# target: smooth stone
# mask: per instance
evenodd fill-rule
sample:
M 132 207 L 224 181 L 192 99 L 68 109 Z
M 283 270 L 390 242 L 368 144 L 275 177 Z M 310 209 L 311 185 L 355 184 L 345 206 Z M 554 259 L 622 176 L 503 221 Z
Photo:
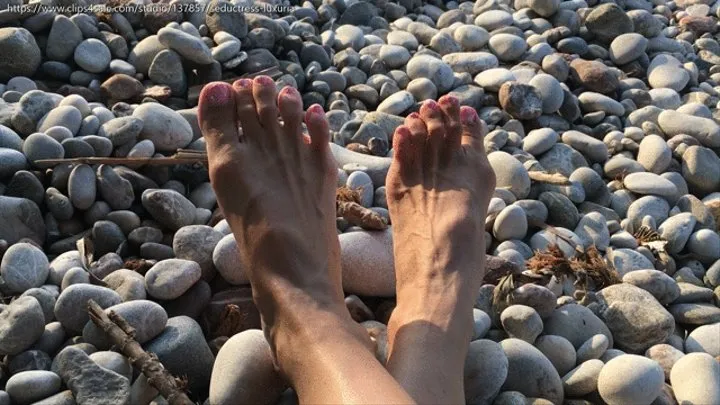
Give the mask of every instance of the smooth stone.
M 207 65 L 213 63 L 212 53 L 206 44 L 198 38 L 181 30 L 174 28 L 165 27 L 160 29 L 157 33 L 157 40 L 166 47 L 175 51 L 186 59 L 200 65 Z
M 575 348 L 568 340 L 563 337 L 555 335 L 544 335 L 539 337 L 535 342 L 535 347 L 543 353 L 551 362 L 559 374 L 564 376 L 576 366 L 577 362 L 577 357 Z
M 631 173 L 624 177 L 623 182 L 624 186 L 629 190 L 637 194 L 646 195 L 648 194 L 661 196 L 673 202 L 679 195 L 677 188 L 672 182 L 654 173 L 639 172 L 637 173 Z
M 142 205 L 154 219 L 164 226 L 172 230 L 176 230 L 188 225 L 193 225 L 195 214 L 195 206 L 186 198 L 175 190 L 155 189 L 147 189 L 142 194 Z
M 580 152 L 592 162 L 602 163 L 608 160 L 608 148 L 603 142 L 590 136 L 577 131 L 565 131 L 561 137 L 562 142 L 570 146 L 574 149 Z
M 518 391 L 529 397 L 548 399 L 554 403 L 563 403 L 564 393 L 560 377 L 553 365 L 541 352 L 530 344 L 520 339 L 508 338 L 499 343 L 508 359 L 508 375 L 501 389 L 507 391 Z
M 685 341 L 685 350 L 687 353 L 702 352 L 707 353 L 714 357 L 720 356 L 720 322 L 716 323 L 700 326 L 693 330 L 688 336 Z
M 524 39 L 518 36 L 506 33 L 498 33 L 490 37 L 488 44 L 489 48 L 501 61 L 508 62 L 517 60 L 527 51 L 527 44 Z
M 142 131 L 144 123 L 142 119 L 132 116 L 125 116 L 112 119 L 102 124 L 99 130 L 98 135 L 108 138 L 112 143 L 116 147 L 132 142 L 135 142 Z
M 74 136 L 79 131 L 83 118 L 82 113 L 75 106 L 69 105 L 65 105 L 63 106 L 59 106 L 53 109 L 40 119 L 38 123 L 37 130 L 39 132 L 44 132 L 53 127 L 60 126 L 67 128 Z
M 707 404 L 720 403 L 720 370 L 720 363 L 710 355 L 705 353 L 689 353 L 677 361 L 671 370 L 670 380 L 677 402 L 683 404 Z
M 608 247 L 610 243 L 610 234 L 607 227 L 605 218 L 601 213 L 595 212 L 590 212 L 582 217 L 579 221 L 575 229 L 575 234 L 582 240 L 585 247 L 594 246 L 601 251 L 605 251 Z
M 68 196 L 74 207 L 81 210 L 87 210 L 95 203 L 96 195 L 96 180 L 95 173 L 90 166 L 82 164 L 75 167 L 71 173 L 68 182 Z
M 365 172 L 359 171 L 355 171 L 349 175 L 345 185 L 351 190 L 355 190 L 359 193 L 361 206 L 369 208 L 372 204 L 374 197 L 374 187 L 371 178 Z
M 634 270 L 627 273 L 622 277 L 623 283 L 631 284 L 648 292 L 654 296 L 660 304 L 667 305 L 676 300 L 680 295 L 681 291 L 674 279 L 663 272 L 656 270 Z
M 677 361 L 685 355 L 684 353 L 671 345 L 663 343 L 662 344 L 658 344 L 651 347 L 645 352 L 645 356 L 657 362 L 663 369 L 665 379 L 669 381 L 672 367 Z
M 489 91 L 497 92 L 505 82 L 517 80 L 513 72 L 505 68 L 500 68 L 496 67 L 487 69 L 477 74 L 474 79 L 474 83 Z
M 21 293 L 29 289 L 43 285 L 49 274 L 49 263 L 47 257 L 43 251 L 30 243 L 18 243 L 13 245 L 4 252 L 0 266 L 0 272 L 5 288 L 11 293 Z
M 377 110 L 379 112 L 395 115 L 400 115 L 411 107 L 416 102 L 414 97 L 409 91 L 401 91 L 392 95 L 384 100 L 378 105 Z
M 560 137 L 555 131 L 549 128 L 531 130 L 523 140 L 523 150 L 535 156 L 538 156 L 551 149 L 556 144 Z
M 508 372 L 509 363 L 501 345 L 490 340 L 480 339 L 470 343 L 464 367 L 464 382 L 465 398 L 467 403 L 484 403 L 497 395 L 501 389 L 503 384 L 506 379 Z
M 590 305 L 591 309 L 598 314 L 613 334 L 614 341 L 616 346 L 628 352 L 641 353 L 651 346 L 665 341 L 672 333 L 675 325 L 672 315 L 648 292 L 632 285 L 623 283 L 610 286 L 605 288 L 596 294 L 598 301 Z
M 647 47 L 648 41 L 643 35 L 636 33 L 627 33 L 618 36 L 611 42 L 609 50 L 609 56 L 614 63 L 618 65 L 624 65 L 640 57 L 645 51 Z
M 133 369 L 128 358 L 119 353 L 110 351 L 98 351 L 100 352 L 95 352 L 89 355 L 90 359 L 100 366 L 108 370 L 113 371 L 121 375 L 131 381 L 133 374 Z
M 548 74 L 542 74 L 537 74 L 537 75 L 530 80 L 529 85 L 533 86 L 540 93 L 542 100 L 542 109 L 544 114 L 551 114 L 559 110 L 563 103 L 564 99 L 564 93 L 559 81 L 554 77 Z
M 145 288 L 144 276 L 139 273 L 124 269 L 117 269 L 103 278 L 108 287 L 112 289 L 120 295 L 124 302 L 136 300 L 142 300 L 146 299 L 147 295 Z
M 218 353 L 213 366 L 210 387 L 209 402 L 218 405 L 241 403 L 272 404 L 277 402 L 283 391 L 287 388 L 287 384 L 275 369 L 271 350 L 261 330 L 251 329 L 239 333 L 231 337 L 222 347 Z
M 215 269 L 213 263 L 213 251 L 224 235 L 208 226 L 202 225 L 191 225 L 179 229 L 175 234 L 173 241 L 173 250 L 178 259 L 184 259 L 194 261 L 200 265 L 204 279 L 210 279 L 215 273 Z
M 56 374 L 52 372 L 43 370 L 35 370 L 31 371 L 25 371 L 14 374 L 10 377 L 6 383 L 5 389 L 14 403 L 20 405 L 33 403 L 51 396 L 60 391 L 62 383 L 60 377 Z
M 46 227 L 40 211 L 37 204 L 27 199 L 11 197 L 0 196 L 0 239 L 5 240 L 9 244 L 13 244 L 24 238 L 28 238 L 36 242 L 41 246 L 45 240 Z
M 616 357 L 605 364 L 600 373 L 598 380 L 598 391 L 603 400 L 610 405 L 619 404 L 650 404 L 660 395 L 664 382 L 664 372 L 658 363 L 645 357 L 631 354 L 627 354 Z
M 493 233 L 497 241 L 504 241 L 512 239 L 523 239 L 526 235 L 528 227 L 527 217 L 524 210 L 520 206 L 511 205 L 506 207 L 500 212 L 495 220 L 493 227 Z
M 548 223 L 562 228 L 573 229 L 577 226 L 581 218 L 579 213 L 573 202 L 568 198 L 562 194 L 551 191 L 541 192 L 537 199 L 542 202 L 547 207 L 549 215 L 548 218 Z
M 233 234 L 229 233 L 221 238 L 214 248 L 212 255 L 213 264 L 224 280 L 233 285 L 244 285 L 249 284 L 249 280 L 245 270 L 243 264 L 240 260 L 239 249 Z
M 112 371 L 98 365 L 83 351 L 75 347 L 70 346 L 61 351 L 57 356 L 55 360 L 57 372 L 73 394 L 78 404 L 97 405 L 110 403 L 117 404 L 128 403 L 130 392 L 130 383 L 128 379 Z
M 13 58 L 4 58 L 0 63 L 0 81 L 5 82 L 14 77 L 19 76 L 32 77 L 40 65 L 42 58 L 42 53 L 33 35 L 27 30 L 23 28 L 13 27 L 0 28 L 0 53 L 4 55 L 13 55 Z
M 669 213 L 670 207 L 666 199 L 655 196 L 648 195 L 640 198 L 631 203 L 627 211 L 627 217 L 632 223 L 636 229 L 641 225 L 642 219 L 646 216 L 650 216 L 654 219 L 656 224 L 664 222 L 667 218 Z
M 44 330 L 45 321 L 42 307 L 37 299 L 26 295 L 15 300 L 8 305 L 0 312 L 0 354 L 5 355 L 16 355 L 31 347 L 42 335 Z
M 711 149 L 695 145 L 688 147 L 682 156 L 682 174 L 688 185 L 691 191 L 702 196 L 717 190 L 720 185 L 720 159 Z
M 710 263 L 720 258 L 720 236 L 717 232 L 706 229 L 701 229 L 690 235 L 686 246 L 688 251 L 696 256 L 700 261 Z
M 526 305 L 536 310 L 542 320 L 549 317 L 555 309 L 556 301 L 555 295 L 548 288 L 535 284 L 529 283 L 521 286 L 513 290 L 511 300 L 512 304 Z
M 541 318 L 533 308 L 523 305 L 512 305 L 503 310 L 500 316 L 500 320 L 504 329 L 511 338 L 517 338 L 532 344 L 542 331 L 543 325 Z
M 394 264 L 392 257 L 392 237 L 391 228 L 384 231 L 356 231 L 339 235 L 341 254 L 341 260 L 343 272 L 343 288 L 347 293 L 365 296 L 393 296 L 395 288 Z
M 531 182 L 527 170 L 516 158 L 505 152 L 497 151 L 489 154 L 488 159 L 492 168 L 496 176 L 496 188 L 505 188 L 509 190 L 519 199 L 525 198 L 529 194 Z
M 144 103 L 134 110 L 132 116 L 143 120 L 143 127 L 138 138 L 142 140 L 147 139 L 151 140 L 159 152 L 175 152 L 175 150 L 186 147 L 193 140 L 193 133 L 192 128 L 188 122 L 183 116 L 169 108 L 158 103 Z
M 542 332 L 546 335 L 555 335 L 564 337 L 572 343 L 574 347 L 578 348 L 589 339 L 595 335 L 602 334 L 606 336 L 610 342 L 609 347 L 613 347 L 613 336 L 609 329 L 602 320 L 595 315 L 591 310 L 583 306 L 576 304 L 568 304 L 556 309 L 550 317 L 544 321 L 545 328 Z
M 174 96 L 181 96 L 187 91 L 187 78 L 183 68 L 181 56 L 172 50 L 167 49 L 160 52 L 156 55 L 148 71 L 148 77 L 154 82 L 158 84 L 166 85 L 170 88 L 171 92 Z M 230 42 L 226 45 L 231 45 L 236 43 Z M 239 50 L 239 46 L 235 53 L 236 55 Z
M 135 338 L 140 344 L 144 344 L 158 335 L 163 331 L 167 322 L 168 316 L 165 310 L 158 304 L 154 302 L 146 300 L 134 300 L 112 306 L 105 309 L 106 313 L 113 311 L 121 316 L 135 329 L 136 333 Z M 112 343 L 101 329 L 91 321 L 86 323 L 82 332 L 83 339 L 101 349 L 106 349 L 111 347 Z
M 74 61 L 84 70 L 91 73 L 100 73 L 105 71 L 109 65 L 111 60 L 111 53 L 109 48 L 100 40 L 93 38 L 89 38 L 80 43 L 74 50 Z
M 92 299 L 102 308 L 106 308 L 121 303 L 122 299 L 116 292 L 108 288 L 87 284 L 74 284 L 63 290 L 57 300 L 55 307 L 55 317 L 68 331 L 80 333 L 85 325 L 90 320 L 87 311 L 77 309 L 81 308 L 86 308 L 88 301 Z
M 712 120 L 707 118 L 697 117 L 670 110 L 664 110 L 658 115 L 657 120 L 658 124 L 664 133 L 668 136 L 672 136 L 680 134 L 686 134 L 695 138 L 705 146 L 710 147 L 720 147 L 720 126 Z
M 697 221 L 691 213 L 684 212 L 670 217 L 661 223 L 658 229 L 659 234 L 668 242 L 665 248 L 668 253 L 675 254 L 679 253 L 682 251 L 691 235 Z
M 116 210 L 122 210 L 130 208 L 135 198 L 135 194 L 131 182 L 123 178 L 109 165 L 100 165 L 97 169 L 96 173 L 97 183 L 97 188 L 102 199 L 112 208 Z
M 662 174 L 669 166 L 672 160 L 672 153 L 668 145 L 663 138 L 657 135 L 652 134 L 644 137 L 640 144 L 637 157 L 637 160 L 647 171 L 658 174 Z
M 542 167 L 549 171 L 557 171 L 565 176 L 569 176 L 577 169 L 581 167 L 588 167 L 590 166 L 582 154 L 571 147 L 563 143 L 556 143 L 547 151 L 540 156 L 538 160 Z
M 703 325 L 720 322 L 720 309 L 711 304 L 701 303 L 685 303 L 681 304 L 673 304 L 668 309 L 678 323 L 692 325 Z
M 201 328 L 196 321 L 186 316 L 178 316 L 169 319 L 163 332 L 152 340 L 143 346 L 146 351 L 156 354 L 164 366 L 174 375 L 185 375 L 188 380 L 188 389 L 192 392 L 205 392 L 210 382 L 214 359 L 213 355 L 205 339 Z
M 570 397 L 580 397 L 591 393 L 597 389 L 599 377 L 604 364 L 601 360 L 593 359 L 581 363 L 567 374 L 562 377 L 564 390 L 565 394 Z
M 460 52 L 458 53 L 450 53 L 443 56 L 441 60 L 450 66 L 454 72 L 459 73 L 467 72 L 474 76 L 489 69 L 496 68 L 498 65 L 498 58 L 493 54 L 486 52 Z
M 605 352 L 608 349 L 609 341 L 605 335 L 599 334 L 589 339 L 578 348 L 577 353 L 577 363 L 581 364 L 587 361 L 600 358 Z
M 157 262 L 145 275 L 145 285 L 148 292 L 152 297 L 159 299 L 168 300 L 178 298 L 202 277 L 202 271 L 199 264 L 193 261 L 180 259 L 168 259 Z
M 406 67 L 407 74 L 411 79 L 424 78 L 432 80 L 436 85 L 441 95 L 451 90 L 454 82 L 454 77 L 452 68 L 446 63 L 441 60 L 428 55 L 419 55 L 410 59 Z
M 539 118 L 542 114 L 542 110 L 543 102 L 540 93 L 532 86 L 518 82 L 506 82 L 500 88 L 498 94 L 499 103 L 503 110 L 511 115 L 515 118 L 521 120 L 529 120 Z
M 61 144 L 49 136 L 41 133 L 36 133 L 27 137 L 23 145 L 23 152 L 29 161 L 33 163 L 38 160 L 51 159 L 63 159 L 65 152 Z
M 23 292 L 20 296 L 30 296 L 36 298 L 42 307 L 46 325 L 47 324 L 54 320 L 54 308 L 58 294 L 58 292 L 51 290 L 45 285 L 38 288 L 31 288 Z
M 534 250 L 547 250 L 550 245 L 554 245 L 558 246 L 565 256 L 567 258 L 575 257 L 576 253 L 576 247 L 583 244 L 582 240 L 573 232 L 566 228 L 559 227 L 555 227 L 553 231 L 543 230 L 536 233 L 530 239 L 530 247 Z

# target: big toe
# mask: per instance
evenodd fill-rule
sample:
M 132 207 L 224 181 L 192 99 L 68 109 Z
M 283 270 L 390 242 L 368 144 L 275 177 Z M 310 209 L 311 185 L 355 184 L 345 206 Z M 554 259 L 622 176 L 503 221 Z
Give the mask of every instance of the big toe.
M 201 92 L 199 100 L 198 115 L 199 126 L 208 146 L 208 153 L 211 155 L 221 147 L 233 147 L 239 143 L 236 109 L 236 102 L 233 90 L 229 84 L 222 82 L 214 82 L 205 86 Z

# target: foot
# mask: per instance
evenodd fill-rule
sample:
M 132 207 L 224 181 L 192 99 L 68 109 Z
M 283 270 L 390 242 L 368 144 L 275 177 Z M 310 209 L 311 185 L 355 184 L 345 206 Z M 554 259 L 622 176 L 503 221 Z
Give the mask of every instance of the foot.
M 232 85 L 220 82 L 208 84 L 202 91 L 199 104 L 199 124 L 207 143 L 210 178 L 221 208 L 235 236 L 240 252 L 239 259 L 252 285 L 253 295 L 264 325 L 264 329 L 281 369 L 291 367 L 291 360 L 283 360 L 284 351 L 301 345 L 302 337 L 312 335 L 307 326 L 312 322 L 329 323 L 335 328 L 349 328 L 355 333 L 352 322 L 344 307 L 340 272 L 339 243 L 337 238 L 335 197 L 337 169 L 329 148 L 329 129 L 322 107 L 314 104 L 304 113 L 301 96 L 294 88 L 286 87 L 278 94 L 274 81 L 265 75 L 252 80 L 243 78 Z M 307 126 L 308 136 L 303 133 L 303 120 Z
M 484 274 L 484 225 L 488 204 L 495 186 L 495 177 L 484 152 L 483 141 L 488 129 L 472 107 L 460 107 L 456 98 L 446 96 L 437 101 L 426 101 L 418 113 L 410 114 L 394 134 L 394 156 L 387 180 L 388 205 L 393 224 L 393 239 L 397 285 L 397 306 L 389 322 L 390 358 L 388 364 L 390 371 L 418 402 L 441 403 L 459 403 L 463 401 L 462 384 L 463 366 L 472 331 L 472 308 Z M 425 365 L 434 364 L 427 356 L 437 358 L 437 363 L 432 368 Z

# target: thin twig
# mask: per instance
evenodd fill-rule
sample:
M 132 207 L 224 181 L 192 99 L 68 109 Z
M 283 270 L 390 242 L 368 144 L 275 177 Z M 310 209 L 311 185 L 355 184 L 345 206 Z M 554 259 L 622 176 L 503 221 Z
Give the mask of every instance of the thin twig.
M 88 311 L 91 321 L 104 331 L 115 345 L 119 348 L 122 353 L 129 358 L 133 366 L 141 371 L 147 378 L 150 385 L 157 389 L 160 394 L 172 405 L 193 405 L 193 403 L 184 392 L 178 379 L 174 378 L 164 367 L 155 354 L 147 353 L 134 338 L 135 331 L 122 316 L 112 311 L 108 314 L 92 299 L 88 301 Z

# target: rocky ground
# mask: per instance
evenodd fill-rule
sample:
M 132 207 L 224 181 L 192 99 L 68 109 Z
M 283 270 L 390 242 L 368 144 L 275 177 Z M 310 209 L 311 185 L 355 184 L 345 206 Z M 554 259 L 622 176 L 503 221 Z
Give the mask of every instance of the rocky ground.
M 284 3 L 161 1 L 153 6 L 115 1 L 93 8 L 73 0 L 53 0 L 21 9 L 22 0 L 0 0 L 0 367 L 0 405 L 147 404 L 167 403 L 89 319 L 84 307 L 89 299 L 124 316 L 136 330 L 136 339 L 176 376 L 185 376 L 190 395 L 200 403 L 295 403 L 294 395 L 273 370 L 244 272 L 237 270 L 236 243 L 220 213 L 204 166 L 198 163 L 159 166 L 137 163 L 46 164 L 39 160 L 92 157 L 163 157 L 182 149 L 204 151 L 195 108 L 201 84 L 264 71 L 274 73 L 278 84 L 301 88 L 305 104 L 321 103 L 328 111 L 342 188 L 356 191 L 355 201 L 389 221 L 384 187 L 393 130 L 424 100 L 450 93 L 476 109 L 491 129 L 484 142 L 498 182 L 486 222 L 490 270 L 475 308 L 475 332 L 466 364 L 465 390 L 468 404 L 720 404 L 720 112 L 720 44 L 717 39 L 720 2 L 711 0 L 569 0 L 387 1 L 318 0 Z M 368 230 L 338 218 L 348 308 L 378 341 L 382 357 L 385 323 L 393 306 L 394 282 L 390 230 Z

